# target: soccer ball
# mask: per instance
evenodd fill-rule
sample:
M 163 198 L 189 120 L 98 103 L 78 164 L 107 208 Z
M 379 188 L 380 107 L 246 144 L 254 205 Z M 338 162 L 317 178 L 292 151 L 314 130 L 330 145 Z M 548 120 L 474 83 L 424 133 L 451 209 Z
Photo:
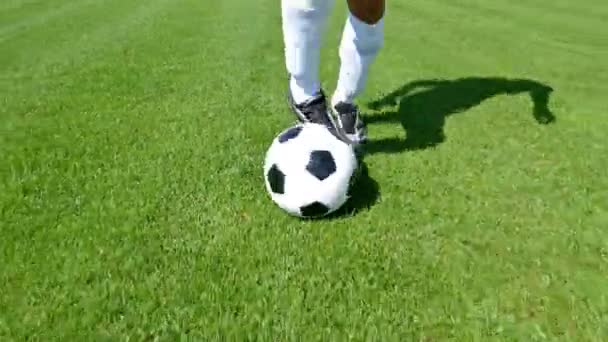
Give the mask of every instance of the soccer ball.
M 339 209 L 344 205 L 348 198 L 349 187 L 358 165 L 356 155 L 352 146 L 338 139 L 323 125 L 308 123 L 294 126 L 280 133 L 273 141 L 267 152 L 264 165 L 264 173 L 266 188 L 272 199 L 277 205 L 291 215 L 304 218 L 312 218 L 325 216 Z

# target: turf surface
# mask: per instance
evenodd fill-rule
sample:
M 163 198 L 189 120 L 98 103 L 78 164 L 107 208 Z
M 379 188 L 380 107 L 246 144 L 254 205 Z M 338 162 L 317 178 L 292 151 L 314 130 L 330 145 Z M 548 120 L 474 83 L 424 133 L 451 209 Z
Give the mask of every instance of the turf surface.
M 261 170 L 264 154 L 273 136 L 293 122 L 284 102 L 285 82 L 278 1 L 272 0 L 242 1 L 144 0 L 3 0 L 0 7 L 0 340 L 77 340 L 174 340 L 180 337 L 237 340 L 343 340 L 445 340 L 605 340 L 608 335 L 608 119 L 608 6 L 605 1 L 389 0 L 385 47 L 377 60 L 361 103 L 366 110 L 371 139 L 365 160 L 368 170 L 346 212 L 326 220 L 302 221 L 285 216 L 265 195 Z M 338 71 L 337 47 L 346 9 L 339 1 L 328 32 L 322 70 L 324 87 L 331 92 Z

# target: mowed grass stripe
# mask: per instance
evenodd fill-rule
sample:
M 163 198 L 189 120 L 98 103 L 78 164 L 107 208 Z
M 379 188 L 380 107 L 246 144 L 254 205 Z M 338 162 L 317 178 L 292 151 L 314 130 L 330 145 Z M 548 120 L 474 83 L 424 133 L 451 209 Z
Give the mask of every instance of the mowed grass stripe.
M 93 3 L 93 1 L 82 0 L 80 1 L 72 1 L 63 3 L 43 2 L 33 3 L 29 6 L 20 6 L 18 11 L 0 11 L 0 43 L 5 41 L 18 39 L 23 35 L 41 26 L 46 25 L 52 26 L 54 21 L 60 20 L 70 16 L 70 12 L 77 11 L 83 7 Z
M 129 63 L 133 64 L 132 56 L 126 55 L 125 42 L 140 42 L 143 37 L 137 35 L 142 32 L 130 30 L 128 25 L 138 25 L 143 28 L 141 20 L 157 11 L 161 11 L 162 2 L 155 4 L 151 3 L 136 10 L 130 11 L 128 15 L 121 14 L 116 23 L 104 18 L 94 30 L 74 39 L 80 40 L 80 43 L 63 41 L 61 37 L 49 42 L 48 50 L 38 56 L 44 56 L 39 64 L 29 66 L 27 60 L 15 60 L 26 66 L 6 75 L 4 79 L 0 80 L 0 84 L 11 96 L 3 99 L 6 104 L 1 110 L 5 116 L 12 116 L 16 119 L 3 122 L 19 135 L 26 131 L 17 127 L 22 124 L 28 126 L 38 124 L 44 127 L 46 119 L 54 120 L 58 114 L 65 118 L 69 108 L 77 108 L 79 112 L 90 110 L 91 105 L 98 105 L 92 98 L 99 96 L 114 96 L 114 100 L 119 100 L 126 87 L 133 85 L 133 75 L 128 73 Z M 116 58 L 116 67 L 124 68 L 122 75 L 124 83 L 117 82 L 102 92 L 104 82 L 114 82 L 103 71 L 103 61 L 106 54 Z M 39 119 L 34 122 L 27 119 L 35 115 Z M 114 108 L 121 106 L 120 102 L 111 104 Z M 66 50 L 65 43 L 75 46 Z
M 535 18 L 524 11 L 513 11 L 513 6 L 507 5 L 503 8 L 494 9 L 488 5 L 482 5 L 468 1 L 453 3 L 430 2 L 425 5 L 415 2 L 405 5 L 407 9 L 406 13 L 416 13 L 423 20 L 429 20 L 444 28 L 437 31 L 420 33 L 426 35 L 436 35 L 436 39 L 429 39 L 430 43 L 442 44 L 446 47 L 446 52 L 459 56 L 487 55 L 496 49 L 503 48 L 503 54 L 491 59 L 473 58 L 477 61 L 482 59 L 490 66 L 500 63 L 512 63 L 521 59 L 521 51 L 526 51 L 526 56 L 532 63 L 528 63 L 535 68 L 524 71 L 532 73 L 536 69 L 548 66 L 539 59 L 549 50 L 542 48 L 546 43 L 563 41 L 564 36 L 572 32 L 581 35 L 587 35 L 586 29 L 569 26 L 555 28 L 556 25 L 544 27 L 534 23 Z M 583 55 L 571 53 L 567 55 L 562 54 L 556 57 L 570 62 L 574 59 L 588 58 L 590 60 L 597 58 L 597 55 Z M 452 41 L 463 44 L 467 43 L 467 49 L 449 51 L 447 47 Z M 469 21 L 469 25 L 460 25 L 463 19 Z M 448 33 L 452 39 L 440 39 Z M 586 23 L 590 29 L 595 26 L 591 23 Z M 437 16 L 439 10 L 443 15 Z M 599 53 L 606 49 L 598 49 Z
M 0 10 L 5 11 L 17 9 L 29 3 L 36 2 L 36 0 L 30 0 L 32 1 L 24 0 L 7 0 L 0 4 Z
M 592 48 L 601 48 L 605 47 L 607 37 L 596 29 L 604 20 L 591 17 L 584 17 L 569 15 L 565 13 L 553 13 L 549 10 L 528 5 L 492 3 L 483 3 L 476 0 L 466 0 L 457 3 L 465 7 L 467 3 L 474 2 L 471 6 L 490 15 L 496 16 L 498 20 L 510 21 L 518 26 L 525 32 L 533 37 L 543 32 L 542 36 L 546 39 L 561 40 L 567 39 L 569 42 L 576 36 L 576 43 L 589 45 Z M 538 13 L 542 13 L 542 20 L 539 20 Z M 595 7 L 602 7 L 598 2 Z M 534 30 L 526 29 L 534 26 Z M 522 34 L 519 38 L 526 36 Z
M 552 34 L 549 36 L 563 36 L 564 33 L 582 31 L 587 35 L 591 34 L 594 35 L 600 33 L 592 29 L 602 22 L 603 18 L 593 15 L 602 12 L 601 1 L 592 0 L 591 3 L 586 4 L 588 7 L 586 12 L 590 12 L 588 8 L 597 8 L 598 12 L 592 10 L 593 14 L 582 16 L 576 15 L 576 11 L 581 6 L 571 6 L 569 11 L 560 11 L 555 9 L 554 6 L 545 4 L 543 5 L 537 2 L 487 3 L 477 0 L 459 0 L 450 4 L 465 9 L 471 9 L 477 11 L 495 19 L 499 23 L 507 24 L 516 26 L 523 30 L 527 29 L 528 33 L 533 34 L 538 33 L 540 28 L 545 35 Z
M 25 21 L 30 18 L 34 17 L 52 10 L 52 7 L 61 8 L 67 6 L 67 2 L 62 3 L 53 3 L 41 0 L 5 0 L 0 5 L 0 18 L 2 18 L 2 23 L 0 26 L 2 28 L 14 23 Z
M 111 46 L 119 43 L 124 38 L 130 27 L 147 24 L 146 18 L 162 8 L 168 2 L 164 0 L 155 0 L 145 3 L 130 1 L 104 0 L 104 1 L 91 3 L 87 6 L 77 7 L 77 9 L 57 18 L 40 30 L 35 30 L 22 34 L 17 39 L 5 41 L 0 43 L 3 50 L 9 52 L 0 56 L 1 70 L 4 75 L 10 75 L 17 78 L 31 70 L 23 69 L 34 67 L 39 75 L 43 76 L 50 73 L 58 73 L 79 62 L 79 59 L 92 57 Z
M 530 13 L 536 12 L 545 15 L 555 16 L 556 18 L 559 16 L 565 16 L 570 20 L 580 22 L 583 17 L 589 20 L 589 24 L 597 24 L 607 19 L 608 19 L 608 10 L 605 5 L 601 0 L 592 0 L 574 4 L 567 0 L 554 1 L 550 4 L 539 0 L 530 0 L 532 1 L 519 2 L 513 3 L 517 7 L 528 7 Z M 567 24 L 562 26 L 567 27 L 569 23 L 568 21 Z

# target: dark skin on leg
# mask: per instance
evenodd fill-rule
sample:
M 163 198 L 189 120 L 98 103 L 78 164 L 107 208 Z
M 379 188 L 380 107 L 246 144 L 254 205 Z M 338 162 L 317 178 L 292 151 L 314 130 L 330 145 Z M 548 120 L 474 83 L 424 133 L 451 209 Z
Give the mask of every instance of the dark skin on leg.
M 385 8 L 385 0 L 347 0 L 348 6 L 351 13 L 360 20 L 370 25 L 377 23 L 384 16 Z

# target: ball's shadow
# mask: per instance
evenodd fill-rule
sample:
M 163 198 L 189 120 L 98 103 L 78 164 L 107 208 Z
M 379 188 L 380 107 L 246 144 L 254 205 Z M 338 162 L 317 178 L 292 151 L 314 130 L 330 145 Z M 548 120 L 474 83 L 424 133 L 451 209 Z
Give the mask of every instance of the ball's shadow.
M 356 214 L 373 206 L 377 201 L 379 197 L 379 185 L 374 179 L 370 177 L 368 167 L 361 157 L 359 160 L 359 166 L 349 189 L 349 199 L 340 209 L 322 219 L 337 219 L 356 215 Z

